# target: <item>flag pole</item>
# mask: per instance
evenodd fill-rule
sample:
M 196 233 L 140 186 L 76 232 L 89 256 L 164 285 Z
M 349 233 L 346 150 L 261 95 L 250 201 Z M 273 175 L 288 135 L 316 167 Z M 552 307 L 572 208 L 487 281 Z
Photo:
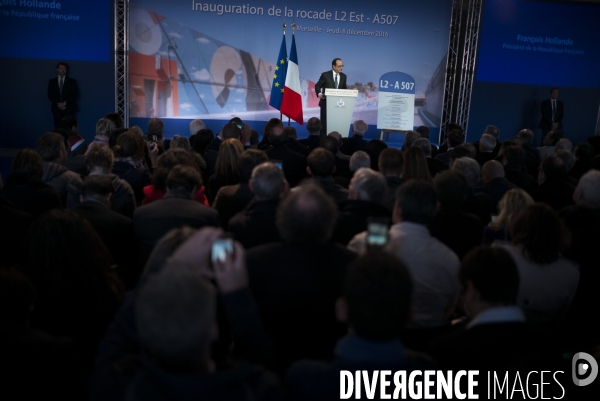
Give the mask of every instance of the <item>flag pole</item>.
M 284 18 L 283 29 L 283 34 L 285 38 L 286 32 L 286 23 Z M 282 116 L 283 116 L 280 110 L 280 116 L 279 120 L 281 121 L 282 120 Z
M 295 25 L 295 20 L 293 20 L 292 25 L 292 33 L 293 37 L 295 33 L 295 29 L 296 23 Z M 288 118 L 288 127 L 289 127 L 291 123 L 290 118 L 289 116 Z

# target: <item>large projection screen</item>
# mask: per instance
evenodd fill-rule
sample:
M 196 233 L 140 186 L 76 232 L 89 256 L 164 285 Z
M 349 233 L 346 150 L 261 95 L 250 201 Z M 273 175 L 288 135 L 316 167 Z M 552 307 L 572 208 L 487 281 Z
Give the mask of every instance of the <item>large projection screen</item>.
M 566 137 L 577 143 L 594 134 L 600 98 L 600 75 L 597 71 L 600 60 L 600 30 L 597 22 L 600 18 L 600 7 L 595 3 L 519 0 L 485 0 L 482 14 L 478 53 L 468 126 L 468 141 L 477 141 L 487 124 L 499 126 L 502 139 L 510 139 L 522 128 L 532 129 L 536 134 L 535 145 L 541 145 L 541 131 L 537 128 L 541 115 L 541 102 L 549 98 L 549 91 L 555 87 L 559 89 L 559 100 L 563 101 L 565 109 L 563 124 Z
M 274 69 L 281 42 L 283 22 L 287 24 L 287 50 L 291 47 L 292 21 L 297 25 L 295 33 L 305 122 L 311 116 L 319 116 L 318 100 L 314 92 L 314 85 L 321 73 L 330 69 L 332 58 L 342 58 L 350 87 L 359 91 L 353 119 L 362 119 L 373 126 L 377 121 L 378 80 L 382 74 L 393 71 L 404 72 L 414 77 L 416 83 L 415 126 L 439 127 L 442 111 L 444 80 L 452 2 L 445 0 L 348 2 L 335 0 L 329 2 L 292 0 L 275 2 L 267 1 L 211 3 L 187 0 L 135 0 L 130 2 L 130 118 L 192 118 L 227 120 L 234 114 L 245 120 L 266 121 L 280 114 L 268 106 Z

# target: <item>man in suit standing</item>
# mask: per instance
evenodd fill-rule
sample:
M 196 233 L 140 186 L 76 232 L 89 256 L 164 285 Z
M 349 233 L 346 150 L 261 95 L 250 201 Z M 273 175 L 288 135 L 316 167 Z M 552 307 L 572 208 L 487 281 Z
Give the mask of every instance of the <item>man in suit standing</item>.
M 542 138 L 544 138 L 551 130 L 563 129 L 562 122 L 564 115 L 564 106 L 562 101 L 558 100 L 559 90 L 556 88 L 552 88 L 550 92 L 550 98 L 545 100 L 541 104 L 541 112 L 542 116 L 538 126 L 542 131 Z
M 335 58 L 332 62 L 332 70 L 322 73 L 318 81 L 315 85 L 315 89 L 317 96 L 320 100 L 319 102 L 320 112 L 320 118 L 322 126 L 321 133 L 321 137 L 327 135 L 326 106 L 325 89 L 329 88 L 338 89 L 347 89 L 346 80 L 346 75 L 342 71 L 344 66 L 342 60 L 339 58 Z
M 54 121 L 54 125 L 56 128 L 60 127 L 60 122 L 63 117 L 68 116 L 75 116 L 75 114 L 78 110 L 77 104 L 78 90 L 76 81 L 74 79 L 66 77 L 67 69 L 67 65 L 61 62 L 57 64 L 57 70 L 58 74 L 57 78 L 50 79 L 48 85 L 48 98 L 51 102 L 51 112 L 53 113 Z

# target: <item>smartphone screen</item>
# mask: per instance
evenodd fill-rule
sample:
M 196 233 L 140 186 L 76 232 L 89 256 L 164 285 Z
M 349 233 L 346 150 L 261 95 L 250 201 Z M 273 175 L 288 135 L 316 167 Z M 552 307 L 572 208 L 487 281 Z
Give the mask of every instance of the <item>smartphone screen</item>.
M 220 238 L 215 241 L 212 245 L 211 254 L 211 259 L 213 264 L 224 263 L 227 255 L 233 253 L 233 240 L 230 238 Z
M 498 215 L 496 214 L 491 214 L 491 222 L 497 221 L 496 220 L 498 217 Z
M 367 235 L 367 245 L 372 246 L 382 247 L 387 244 L 388 236 L 388 228 L 387 224 L 379 222 L 371 222 L 368 224 Z

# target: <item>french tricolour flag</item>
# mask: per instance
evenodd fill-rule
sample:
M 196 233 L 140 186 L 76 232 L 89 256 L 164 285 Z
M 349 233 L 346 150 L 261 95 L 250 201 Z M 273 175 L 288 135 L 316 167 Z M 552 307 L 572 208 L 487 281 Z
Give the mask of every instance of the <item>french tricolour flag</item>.
M 298 61 L 295 42 L 295 36 L 293 35 L 290 55 L 288 63 L 283 97 L 280 111 L 284 115 L 302 125 L 303 125 L 303 118 L 302 101 L 299 72 Z

